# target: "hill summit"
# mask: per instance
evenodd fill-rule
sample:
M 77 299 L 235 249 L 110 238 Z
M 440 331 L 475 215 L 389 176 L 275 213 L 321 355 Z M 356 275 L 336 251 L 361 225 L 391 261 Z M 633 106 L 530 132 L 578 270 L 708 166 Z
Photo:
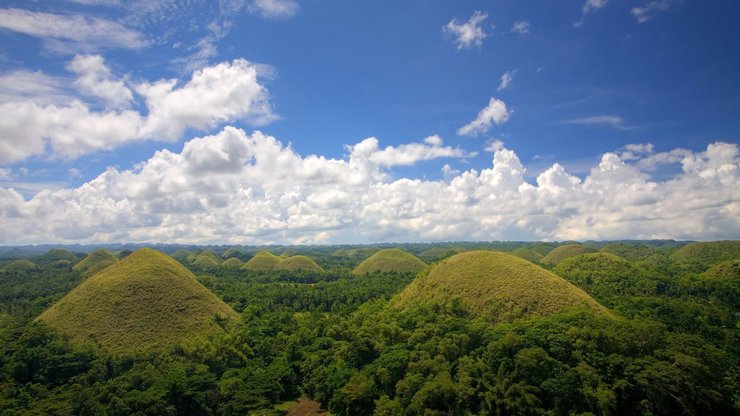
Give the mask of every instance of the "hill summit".
M 487 251 L 472 251 L 458 254 L 440 262 L 426 273 L 419 276 L 397 296 L 392 300 L 392 307 L 403 309 L 430 303 L 448 304 L 452 302 L 460 302 L 472 316 L 486 319 L 493 322 L 507 321 L 518 318 L 532 316 L 545 316 L 574 307 L 582 306 L 599 313 L 609 313 L 608 310 L 583 291 L 560 277 L 528 261 L 506 253 Z
M 422 270 L 427 266 L 422 260 L 412 254 L 400 249 L 384 249 L 374 254 L 357 266 L 352 273 L 356 275 L 369 273 L 377 271 L 384 272 L 408 272 L 417 273 Z
M 290 256 L 286 255 L 276 256 L 268 251 L 260 251 L 242 266 L 242 269 L 256 271 L 278 270 L 291 271 L 301 270 L 315 272 L 323 272 L 323 270 L 315 261 L 308 257 L 302 255 Z
M 118 258 L 107 250 L 101 248 L 90 253 L 78 263 L 74 265 L 73 269 L 81 272 L 86 275 L 92 275 L 102 270 L 119 261 Z
M 143 247 L 115 264 L 90 277 L 40 315 L 38 319 L 56 327 L 74 339 L 93 342 L 109 352 L 126 354 L 165 350 L 186 340 L 211 335 L 222 331 L 221 323 L 238 319 L 238 315 L 231 308 L 198 282 L 192 273 L 172 258 L 160 252 Z

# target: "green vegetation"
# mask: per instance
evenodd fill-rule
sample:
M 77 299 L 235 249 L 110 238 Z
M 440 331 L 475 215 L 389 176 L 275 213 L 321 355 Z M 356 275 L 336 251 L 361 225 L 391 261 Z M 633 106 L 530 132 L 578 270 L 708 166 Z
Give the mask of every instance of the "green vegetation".
M 239 259 L 240 258 L 234 257 L 228 257 L 221 265 L 222 267 L 229 268 L 240 268 L 243 266 L 244 262 Z
M 372 247 L 364 247 L 360 248 L 345 248 L 337 250 L 331 255 L 337 257 L 345 257 L 357 261 L 362 261 L 366 259 L 381 250 L 380 248 Z
M 34 257 L 33 260 L 36 264 L 43 265 L 50 264 L 61 260 L 65 260 L 71 263 L 75 263 L 78 259 L 76 255 L 69 251 L 61 249 L 51 249 L 46 253 L 39 256 Z
M 17 271 L 24 271 L 33 270 L 37 268 L 36 264 L 33 263 L 27 260 L 22 259 L 20 260 L 16 260 L 2 268 L 0 272 L 5 273 Z
M 464 250 L 456 248 L 442 247 L 436 247 L 424 251 L 419 254 L 419 258 L 427 263 L 431 263 L 447 258 Z
M 533 263 L 538 263 L 542 260 L 544 256 L 538 252 L 529 247 L 521 247 L 516 249 L 512 254 L 518 257 Z
M 681 267 L 697 271 L 702 271 L 713 265 L 721 262 L 740 258 L 740 241 L 719 241 L 715 242 L 692 243 L 683 247 L 674 253 L 671 257 L 674 262 L 678 263 Z
M 192 262 L 192 264 L 200 268 L 204 268 L 215 267 L 219 266 L 223 261 L 216 253 L 211 250 L 205 250 L 196 256 Z
M 592 253 L 596 252 L 595 249 L 578 244 L 570 244 L 566 245 L 560 246 L 551 251 L 541 259 L 541 263 L 553 266 L 568 258 L 583 254 Z
M 173 259 L 162 253 L 149 249 L 140 249 L 120 262 L 92 276 L 39 316 L 39 320 L 59 329 L 76 340 L 91 342 L 110 352 L 126 354 L 157 350 L 166 350 L 187 340 L 217 334 L 223 331 L 221 322 L 238 319 L 233 310 L 200 284 L 190 272 Z
M 417 278 L 394 299 L 393 306 L 403 310 L 428 304 L 451 305 L 461 308 L 473 317 L 481 317 L 490 322 L 503 322 L 523 317 L 546 316 L 575 307 L 585 307 L 598 313 L 608 314 L 607 310 L 581 290 L 552 273 L 529 262 L 506 253 L 486 251 L 474 251 L 458 254 L 441 262 Z
M 425 268 L 426 264 L 418 258 L 411 254 L 400 249 L 386 249 L 377 252 L 361 263 L 351 272 L 356 275 L 365 274 L 375 272 L 394 272 L 417 273 Z
M 202 270 L 188 262 L 184 266 L 157 252 L 132 255 L 86 280 L 81 271 L 28 257 L 38 268 L 0 273 L 0 415 L 282 415 L 326 409 L 335 415 L 568 415 L 740 415 L 740 342 L 738 256 L 698 272 L 669 256 L 683 244 L 664 242 L 619 243 L 620 257 L 604 251 L 570 257 L 548 271 L 515 256 L 491 250 L 511 252 L 530 243 L 460 243 L 460 248 L 489 250 L 463 253 L 440 261 L 419 274 L 396 272 L 351 273 L 357 261 L 332 255 L 338 247 L 290 246 L 291 251 L 315 259 L 326 271 L 248 270 L 223 267 Z M 71 299 L 78 305 L 83 304 L 88 326 L 101 326 L 126 338 L 126 353 L 37 318 Z M 206 307 L 215 301 L 231 317 L 224 320 L 211 310 L 195 312 L 186 306 L 193 300 Z M 410 252 L 452 248 L 451 243 L 403 245 Z M 185 317 L 187 326 L 201 321 L 207 329 L 176 333 L 178 317 Z M 125 323 L 131 315 L 152 330 L 135 331 Z M 172 340 L 171 344 L 150 350 L 151 340 Z M 115 277 L 119 268 L 144 271 Z M 164 304 L 163 319 L 150 305 Z M 184 267 L 198 271 L 196 281 Z M 97 294 L 83 299 L 79 291 Z M 183 298 L 172 295 L 182 287 Z M 219 253 L 229 247 L 213 247 Z
M 180 248 L 175 251 L 171 256 L 173 258 L 177 260 L 182 263 L 184 263 L 189 262 L 187 258 L 191 255 L 190 254 L 186 249 Z
M 240 250 L 234 247 L 232 247 L 223 252 L 222 257 L 222 258 L 227 259 L 234 257 L 239 259 L 242 260 L 245 256 L 245 254 Z
M 117 262 L 119 259 L 107 250 L 103 249 L 97 249 L 89 254 L 78 263 L 74 265 L 73 269 L 80 271 L 84 274 L 91 275 Z
M 302 270 L 313 272 L 323 272 L 323 269 L 310 258 L 302 255 L 295 255 L 297 256 L 283 257 L 281 255 L 280 261 L 275 265 L 274 269 L 277 270 L 293 271 Z
M 733 260 L 729 260 L 715 265 L 705 272 L 704 275 L 711 279 L 725 281 L 733 281 L 740 282 L 740 259 Z
M 305 256 L 277 256 L 267 251 L 261 251 L 243 265 L 241 269 L 252 271 L 270 271 L 275 270 L 292 271 L 296 271 L 300 270 L 312 272 L 323 272 L 323 269 L 310 258 Z

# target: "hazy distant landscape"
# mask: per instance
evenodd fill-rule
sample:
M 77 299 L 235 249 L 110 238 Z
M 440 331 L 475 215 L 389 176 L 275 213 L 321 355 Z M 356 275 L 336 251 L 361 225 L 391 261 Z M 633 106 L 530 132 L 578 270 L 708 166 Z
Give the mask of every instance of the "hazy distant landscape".
M 740 415 L 740 29 L 738 0 L 403 0 L 3 0 L 0 6 L 0 415 L 161 416 L 495 416 Z

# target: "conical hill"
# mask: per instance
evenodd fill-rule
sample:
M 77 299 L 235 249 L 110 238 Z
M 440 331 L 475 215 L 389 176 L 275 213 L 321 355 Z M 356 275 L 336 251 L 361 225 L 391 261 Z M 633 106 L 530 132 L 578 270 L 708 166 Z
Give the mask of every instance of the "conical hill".
M 80 271 L 87 275 L 92 275 L 102 270 L 119 261 L 117 257 L 107 250 L 101 248 L 90 253 L 73 267 L 74 270 Z
M 430 303 L 447 304 L 458 301 L 473 317 L 481 317 L 492 322 L 510 321 L 517 318 L 533 316 L 545 316 L 575 307 L 585 307 L 597 313 L 609 314 L 608 310 L 583 291 L 560 277 L 528 261 L 506 253 L 487 251 L 472 251 L 458 254 L 442 261 L 423 273 L 392 300 L 391 306 L 403 310 Z
M 376 271 L 385 272 L 408 272 L 417 273 L 422 270 L 427 266 L 422 260 L 412 254 L 400 249 L 384 249 L 374 254 L 357 266 L 352 273 L 356 275 L 371 273 Z
M 238 319 L 238 315 L 231 308 L 198 282 L 192 273 L 172 258 L 155 250 L 144 248 L 135 252 L 119 262 L 92 276 L 40 315 L 38 319 L 59 329 L 74 339 L 92 342 L 109 352 L 125 354 L 165 350 L 186 340 L 212 335 L 222 331 L 222 326 L 226 322 Z

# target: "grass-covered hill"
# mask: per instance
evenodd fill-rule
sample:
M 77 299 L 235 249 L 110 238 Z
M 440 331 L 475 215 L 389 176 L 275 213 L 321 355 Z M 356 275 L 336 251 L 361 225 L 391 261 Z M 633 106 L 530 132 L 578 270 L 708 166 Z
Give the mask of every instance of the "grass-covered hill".
M 307 256 L 299 255 L 284 257 L 280 256 L 280 261 L 275 266 L 275 270 L 279 270 L 294 271 L 301 270 L 315 272 L 322 272 L 323 270 L 316 262 Z
M 418 257 L 427 263 L 430 263 L 444 259 L 449 257 L 460 252 L 464 251 L 463 249 L 451 247 L 436 247 L 420 252 Z
M 16 260 L 2 268 L 0 272 L 12 272 L 16 271 L 21 272 L 38 269 L 38 266 L 30 261 L 23 259 L 20 260 Z
M 63 260 L 73 263 L 77 262 L 78 258 L 75 254 L 67 250 L 61 249 L 52 249 L 47 252 L 43 254 L 37 256 L 32 259 L 37 264 L 51 264 Z
M 529 261 L 533 263 L 537 263 L 541 261 L 544 256 L 538 252 L 527 246 L 524 246 L 519 248 L 512 252 L 512 254 L 518 257 Z
M 583 291 L 557 275 L 527 261 L 506 253 L 487 251 L 473 251 L 458 254 L 439 263 L 418 277 L 391 301 L 394 308 L 406 309 L 429 303 L 447 305 L 458 301 L 473 317 L 481 317 L 493 322 L 508 321 L 517 318 L 535 316 L 546 316 L 575 307 L 585 307 L 602 314 L 609 314 L 608 310 Z
M 724 261 L 740 259 L 740 241 L 718 241 L 716 242 L 708 242 L 690 243 L 672 254 L 671 259 L 678 264 L 688 267 L 692 265 L 705 269 L 713 265 Z
M 357 261 L 362 261 L 366 259 L 382 249 L 375 247 L 361 247 L 359 248 L 345 248 L 339 249 L 333 252 L 331 256 L 338 257 L 342 257 L 351 259 Z
M 175 252 L 171 254 L 171 257 L 183 263 L 189 262 L 188 257 L 190 256 L 190 252 L 183 248 L 178 248 Z
M 238 320 L 238 316 L 231 308 L 198 282 L 193 274 L 172 258 L 155 250 L 143 248 L 110 267 L 90 277 L 40 315 L 38 319 L 51 325 L 76 340 L 91 342 L 110 352 L 127 355 L 150 351 L 164 351 L 184 341 L 216 334 L 222 331 L 222 322 Z
M 726 281 L 736 281 L 740 285 L 740 259 L 736 259 L 734 260 L 730 260 L 719 263 L 713 266 L 704 273 L 705 276 L 710 279 Z
M 227 259 L 234 257 L 239 259 L 243 259 L 245 255 L 242 251 L 235 247 L 231 247 L 222 253 L 222 258 Z
M 608 253 L 599 252 L 579 255 L 565 259 L 552 269 L 554 273 L 581 288 L 609 307 L 615 306 L 611 300 L 615 300 L 619 297 L 628 295 L 635 296 L 655 293 L 657 281 L 647 278 L 644 272 L 630 262 L 621 257 Z
M 119 261 L 117 257 L 107 250 L 102 248 L 89 253 L 86 257 L 76 264 L 74 265 L 73 269 L 81 272 L 86 275 L 92 275 L 102 270 Z
M 541 259 L 541 263 L 553 266 L 568 258 L 583 254 L 592 253 L 596 252 L 595 249 L 579 244 L 569 244 L 557 247 L 551 251 Z
M 236 257 L 229 257 L 221 263 L 221 266 L 227 268 L 233 268 L 237 269 L 243 266 L 244 262 L 238 258 Z
M 223 261 L 220 256 L 211 250 L 205 250 L 199 254 L 193 260 L 192 264 L 201 268 L 218 267 Z
M 352 273 L 356 275 L 371 273 L 376 271 L 385 272 L 407 272 L 416 273 L 424 269 L 426 265 L 424 262 L 412 254 L 400 249 L 384 249 L 374 254 L 357 266 Z
M 323 270 L 315 261 L 308 257 L 300 255 L 296 256 L 277 256 L 267 251 L 261 251 L 243 265 L 242 269 L 253 271 L 261 271 L 278 270 L 295 271 L 300 270 L 316 272 L 322 272 Z

